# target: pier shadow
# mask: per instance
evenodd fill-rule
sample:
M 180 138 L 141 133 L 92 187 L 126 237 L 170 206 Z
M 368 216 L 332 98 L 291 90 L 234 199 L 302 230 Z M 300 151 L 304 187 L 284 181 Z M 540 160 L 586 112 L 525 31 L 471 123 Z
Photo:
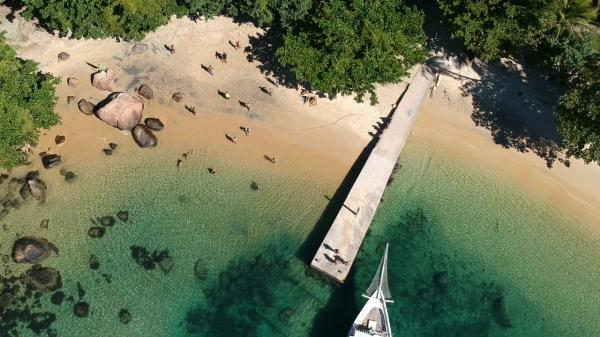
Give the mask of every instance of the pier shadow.
M 360 307 L 356 301 L 355 293 L 356 289 L 354 273 L 352 271 L 348 276 L 344 285 L 335 289 L 324 308 L 319 311 L 312 322 L 312 326 L 309 333 L 309 337 L 321 337 L 325 336 L 332 337 L 343 337 L 347 336 L 348 331 L 355 317 L 360 312 Z
M 397 107 L 404 97 L 410 85 L 409 83 L 400 95 L 398 99 L 386 117 L 382 117 L 380 122 L 374 125 L 375 132 L 368 132 L 372 138 L 359 155 L 342 181 L 335 193 L 331 196 L 324 196 L 329 202 L 313 228 L 303 243 L 296 252 L 296 256 L 303 261 L 310 265 L 313 257 L 327 233 L 339 211 L 343 207 L 347 207 L 344 203 L 353 185 L 378 141 L 380 136 L 390 122 Z

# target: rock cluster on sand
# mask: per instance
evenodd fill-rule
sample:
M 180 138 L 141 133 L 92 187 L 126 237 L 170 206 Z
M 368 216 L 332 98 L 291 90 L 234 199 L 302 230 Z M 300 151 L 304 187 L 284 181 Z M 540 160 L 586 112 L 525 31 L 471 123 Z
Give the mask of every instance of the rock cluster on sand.
M 142 102 L 138 99 L 125 92 L 116 92 L 111 94 L 104 100 L 98 104 L 99 107 L 96 112 L 96 116 L 111 126 L 116 127 L 122 130 L 130 130 L 140 123 L 144 106 Z
M 113 82 L 116 77 L 115 71 L 111 69 L 107 69 L 105 70 L 101 70 L 91 75 L 91 79 L 92 85 L 98 89 L 106 91 L 111 91 L 112 86 Z
M 131 49 L 131 53 L 134 54 L 138 55 L 146 53 L 148 50 L 149 49 L 147 44 L 139 43 L 138 43 L 134 45 L 133 46 Z
M 146 84 L 142 84 L 138 89 L 137 91 L 139 95 L 147 99 L 152 99 L 153 97 L 153 91 L 150 86 Z
M 60 155 L 52 154 L 47 154 L 42 157 L 42 163 L 44 167 L 44 168 L 48 169 L 57 165 L 61 162 L 61 157 Z
M 132 131 L 132 135 L 135 141 L 141 148 L 145 148 L 154 147 L 158 144 L 157 139 L 151 129 L 144 125 L 140 124 L 135 126 Z
M 17 239 L 13 244 L 12 255 L 13 260 L 17 263 L 21 263 L 38 264 L 45 260 L 53 251 L 57 254 L 58 250 L 57 247 L 46 239 L 30 236 L 26 236 Z
M 79 79 L 78 79 L 74 77 L 69 77 L 67 80 L 67 84 L 71 87 L 77 87 L 79 84 Z
M 156 118 L 147 118 L 144 120 L 144 124 L 149 128 L 154 131 L 162 131 L 164 128 L 164 124 L 160 119 Z
M 59 61 L 65 61 L 69 59 L 70 57 L 70 55 L 68 53 L 64 52 L 60 52 L 57 57 Z
M 80 99 L 78 103 L 78 107 L 81 112 L 87 115 L 91 115 L 94 113 L 95 105 L 91 103 L 84 99 Z M 73 97 L 75 96 L 71 96 L 69 97 Z

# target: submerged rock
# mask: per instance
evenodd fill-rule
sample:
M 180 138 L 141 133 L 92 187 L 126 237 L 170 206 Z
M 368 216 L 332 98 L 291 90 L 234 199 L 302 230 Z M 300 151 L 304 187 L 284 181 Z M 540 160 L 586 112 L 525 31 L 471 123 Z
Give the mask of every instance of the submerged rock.
M 104 217 L 100 218 L 100 224 L 103 226 L 108 227 L 112 227 L 116 222 L 116 220 L 111 216 L 102 216 Z
M 125 92 L 116 92 L 111 94 L 104 100 L 98 104 L 99 107 L 96 112 L 96 116 L 111 126 L 124 130 L 130 130 L 136 126 L 141 120 L 144 104 L 138 99 Z
M 132 316 L 130 312 L 126 309 L 121 309 L 118 315 L 119 319 L 119 320 L 121 323 L 126 325 L 130 323 L 132 319 Z
M 113 142 L 109 143 L 109 148 L 114 151 L 115 150 L 117 149 L 118 145 L 115 143 L 111 143 Z
M 72 105 L 76 100 L 76 96 L 69 95 L 68 97 L 67 95 L 67 103 L 68 105 Z
M 86 302 L 82 301 L 78 302 L 74 305 L 73 310 L 74 315 L 80 318 L 84 318 L 89 316 L 89 304 Z
M 197 279 L 201 281 L 205 281 L 207 279 L 208 275 L 208 268 L 207 268 L 204 260 L 203 259 L 199 259 L 195 262 L 194 269 L 194 273 Z
M 101 238 L 103 237 L 105 233 L 105 229 L 104 227 L 94 226 L 92 227 L 90 227 L 88 231 L 88 235 L 93 238 Z
M 69 171 L 65 173 L 64 177 L 66 182 L 73 182 L 77 177 L 78 176 L 74 173 L 75 172 Z
M 51 297 L 51 303 L 55 305 L 61 305 L 64 300 L 65 296 L 64 292 L 62 291 L 58 291 L 54 293 L 53 294 Z
M 90 269 L 94 270 L 98 270 L 100 266 L 100 262 L 98 257 L 97 256 L 92 254 L 89 259 L 89 265 Z
M 174 267 L 174 263 L 172 258 L 170 256 L 166 256 L 159 262 L 158 263 L 159 267 L 163 272 L 164 274 L 168 274 Z
M 48 169 L 57 165 L 61 163 L 61 156 L 54 154 L 47 154 L 42 157 L 42 163 L 44 167 L 44 168 Z
M 27 181 L 27 185 L 30 193 L 35 199 L 41 202 L 44 202 L 46 198 L 46 194 L 45 192 L 47 188 L 46 184 L 41 180 L 39 179 L 32 179 Z
M 108 156 L 111 156 L 113 154 L 113 150 L 111 149 L 102 149 L 103 153 Z
M 78 103 L 78 107 L 81 112 L 87 115 L 91 115 L 94 113 L 95 105 L 88 101 L 84 99 L 80 99 Z
M 121 221 L 126 222 L 128 221 L 129 215 L 128 211 L 119 211 L 117 214 L 117 216 Z
M 58 289 L 62 287 L 61 275 L 59 271 L 53 268 L 47 267 L 41 267 L 35 268 L 35 266 L 24 273 L 24 279 L 26 285 L 31 289 L 42 291 L 50 291 Z
M 24 263 L 37 264 L 48 258 L 52 251 L 57 252 L 58 250 L 55 245 L 54 245 L 45 239 L 31 236 L 26 236 L 17 239 L 13 244 L 12 255 L 13 260 L 17 263 Z
M 157 138 L 149 128 L 143 125 L 139 124 L 133 128 L 132 133 L 133 137 L 135 141 L 141 148 L 145 148 L 154 147 L 157 145 Z
M 161 131 L 164 129 L 164 125 L 160 119 L 156 118 L 146 118 L 144 122 L 147 127 L 154 131 Z
M 494 320 L 498 325 L 504 328 L 509 328 L 513 326 L 509 318 L 507 313 L 506 304 L 504 296 L 500 294 L 495 297 L 492 302 L 491 312 Z
M 153 91 L 149 85 L 143 84 L 137 90 L 139 95 L 147 99 L 152 99 L 153 97 Z

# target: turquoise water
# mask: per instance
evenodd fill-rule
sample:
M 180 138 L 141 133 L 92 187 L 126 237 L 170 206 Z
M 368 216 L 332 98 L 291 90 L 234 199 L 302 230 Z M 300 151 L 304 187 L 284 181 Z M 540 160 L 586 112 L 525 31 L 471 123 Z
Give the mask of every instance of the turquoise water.
M 311 253 L 320 229 L 314 229 L 328 202 L 324 195 L 332 195 L 337 187 L 335 183 L 313 179 L 310 175 L 282 176 L 264 169 L 220 169 L 218 177 L 206 174 L 207 159 L 195 159 L 180 172 L 151 161 L 125 163 L 89 177 L 83 173 L 75 185 L 56 185 L 44 206 L 27 204 L 0 222 L 8 225 L 7 232 L 0 232 L 2 254 L 8 254 L 14 236 L 28 234 L 46 237 L 59 247 L 60 255 L 48 258 L 43 265 L 59 268 L 63 278 L 63 291 L 77 298 L 77 281 L 86 292 L 84 300 L 90 303 L 90 317 L 76 318 L 68 301 L 57 307 L 44 294 L 40 310 L 57 313 L 53 328 L 59 336 L 79 335 L 94 336 L 292 336 L 328 337 L 344 336 L 352 320 L 364 302 L 359 293 L 367 287 L 379 261 L 384 243 L 390 242 L 390 283 L 395 302 L 390 309 L 395 336 L 599 336 L 600 326 L 595 314 L 600 312 L 600 261 L 599 236 L 582 231 L 583 226 L 549 202 L 540 200 L 510 184 L 467 163 L 455 162 L 427 145 L 410 141 L 402 156 L 401 163 L 346 285 L 334 285 L 309 269 L 302 259 Z M 168 249 L 176 267 L 169 273 L 141 268 L 130 256 L 131 245 L 142 245 L 150 251 Z M 115 213 L 120 210 L 129 210 L 130 222 L 119 222 L 101 239 L 90 239 L 86 234 L 91 218 Z M 133 314 L 129 325 L 119 323 L 118 312 L 125 308 Z M 207 279 L 199 280 L 193 272 L 196 262 L 207 271 Z M 91 270 L 88 265 L 92 253 L 101 261 L 99 271 Z M 11 263 L 1 266 L 17 275 L 25 269 Z M 49 217 L 49 229 L 40 229 L 39 221 Z M 261 183 L 261 191 L 250 190 L 252 180 Z M 21 329 L 21 336 L 35 335 L 29 330 Z

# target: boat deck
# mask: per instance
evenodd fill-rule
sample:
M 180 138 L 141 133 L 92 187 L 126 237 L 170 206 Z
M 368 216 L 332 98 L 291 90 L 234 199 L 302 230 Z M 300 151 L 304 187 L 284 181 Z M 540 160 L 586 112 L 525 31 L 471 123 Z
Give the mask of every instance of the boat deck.
M 395 165 L 410 133 L 424 99 L 430 90 L 434 76 L 428 67 L 422 67 L 413 78 L 403 98 L 395 109 L 388 126 L 382 133 L 353 186 L 311 263 L 312 267 L 342 284 L 346 278 L 374 216 Z

